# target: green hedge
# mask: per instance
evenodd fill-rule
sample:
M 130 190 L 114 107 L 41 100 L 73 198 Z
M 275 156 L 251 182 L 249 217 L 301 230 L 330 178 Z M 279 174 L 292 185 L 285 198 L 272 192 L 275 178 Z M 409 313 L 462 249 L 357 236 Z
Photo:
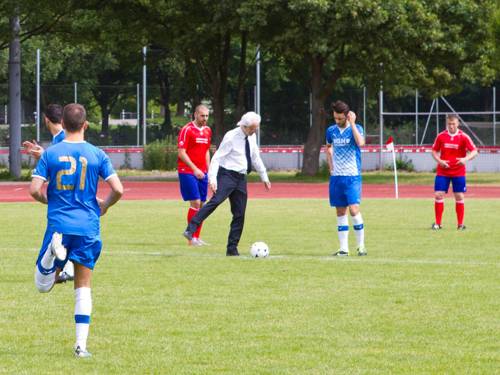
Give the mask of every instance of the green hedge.
M 143 157 L 144 159 L 144 170 L 174 170 L 177 166 L 177 146 L 175 138 L 173 136 L 169 136 L 163 140 L 158 140 L 146 145 L 144 149 Z

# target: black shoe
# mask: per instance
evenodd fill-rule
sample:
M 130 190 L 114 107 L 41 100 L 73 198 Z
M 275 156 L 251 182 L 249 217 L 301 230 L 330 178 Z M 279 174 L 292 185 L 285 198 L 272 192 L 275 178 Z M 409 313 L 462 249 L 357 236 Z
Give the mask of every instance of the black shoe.
M 231 250 L 233 251 L 228 251 L 226 252 L 226 256 L 238 256 L 240 255 L 238 251 L 236 250 Z
M 193 233 L 191 232 L 187 229 L 183 232 L 183 236 L 189 241 L 191 241 L 193 238 Z
M 56 278 L 55 284 L 64 283 L 68 281 L 72 281 L 74 280 L 74 276 L 68 274 L 68 273 L 64 271 L 59 274 L 57 280 Z
M 433 223 L 431 227 L 432 230 L 441 230 L 442 228 L 442 226 L 435 223 Z
M 466 226 L 462 224 L 460 225 L 458 225 L 457 228 L 458 231 L 462 231 L 466 230 Z
M 347 251 L 340 249 L 338 251 L 333 254 L 333 256 L 342 257 L 348 256 L 349 255 L 348 251 Z M 362 254 L 365 255 L 367 254 Z

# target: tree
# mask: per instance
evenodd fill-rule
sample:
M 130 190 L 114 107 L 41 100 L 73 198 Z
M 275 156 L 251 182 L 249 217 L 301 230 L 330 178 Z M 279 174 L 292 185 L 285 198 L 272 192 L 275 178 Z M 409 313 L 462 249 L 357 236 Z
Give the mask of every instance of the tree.
M 288 65 L 309 65 L 309 82 L 312 95 L 312 112 L 313 124 L 308 134 L 304 149 L 303 173 L 309 175 L 315 174 L 319 166 L 319 153 L 324 137 L 325 114 L 324 110 L 325 102 L 340 78 L 348 76 L 359 77 L 373 86 L 382 80 L 385 88 L 399 87 L 403 85 L 424 88 L 429 92 L 457 89 L 462 78 L 472 80 L 480 76 L 487 78 L 493 76 L 487 47 L 491 44 L 486 27 L 493 5 L 493 0 L 463 0 L 451 2 L 445 0 L 430 1 L 412 0 L 357 1 L 353 0 L 309 0 L 269 1 L 254 2 L 268 22 L 261 30 L 260 39 L 263 45 L 286 59 Z

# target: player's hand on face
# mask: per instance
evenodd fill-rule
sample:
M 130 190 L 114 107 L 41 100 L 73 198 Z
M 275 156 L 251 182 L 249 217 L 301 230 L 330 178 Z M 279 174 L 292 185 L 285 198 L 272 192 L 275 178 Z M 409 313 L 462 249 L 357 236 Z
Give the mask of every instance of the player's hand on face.
M 349 111 L 348 116 L 347 114 L 347 119 L 348 123 L 353 124 L 355 124 L 356 119 L 356 115 L 353 111 Z
M 217 189 L 217 183 L 215 182 L 213 182 L 209 184 L 211 189 L 214 194 L 216 193 Z
M 265 187 L 267 191 L 270 191 L 271 189 L 271 182 L 264 182 Z
M 105 204 L 105 201 L 103 199 L 96 197 L 97 201 L 100 208 L 100 216 L 102 216 L 106 214 L 108 208 Z
M 199 179 L 203 179 L 205 177 L 205 173 L 203 172 L 199 169 L 195 169 L 194 172 L 195 177 Z

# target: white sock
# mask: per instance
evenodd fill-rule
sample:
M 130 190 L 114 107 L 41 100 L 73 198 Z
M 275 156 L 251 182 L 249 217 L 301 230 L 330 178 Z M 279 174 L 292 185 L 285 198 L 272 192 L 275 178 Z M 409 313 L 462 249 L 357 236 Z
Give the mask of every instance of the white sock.
M 354 231 L 356 238 L 358 247 L 363 246 L 364 246 L 364 226 L 363 219 L 361 213 L 356 214 L 358 215 L 352 216 L 352 219 Z
M 81 350 L 85 351 L 86 349 L 87 339 L 89 331 L 90 317 L 92 309 L 91 288 L 82 287 L 75 290 L 75 313 L 76 335 L 76 346 L 79 346 Z
M 45 274 L 40 271 L 38 263 L 35 267 L 35 274 L 34 276 L 35 284 L 37 288 L 40 293 L 45 293 L 49 292 L 52 288 L 55 282 L 55 270 L 52 272 Z
M 346 215 L 342 216 L 337 216 L 337 220 L 338 226 L 337 228 L 338 232 L 338 236 L 341 250 L 348 252 L 348 232 L 349 234 L 348 216 Z
M 50 247 L 51 245 L 49 244 L 41 260 L 41 265 L 44 269 L 49 270 L 53 268 L 54 264 L 55 256 L 53 255 Z

